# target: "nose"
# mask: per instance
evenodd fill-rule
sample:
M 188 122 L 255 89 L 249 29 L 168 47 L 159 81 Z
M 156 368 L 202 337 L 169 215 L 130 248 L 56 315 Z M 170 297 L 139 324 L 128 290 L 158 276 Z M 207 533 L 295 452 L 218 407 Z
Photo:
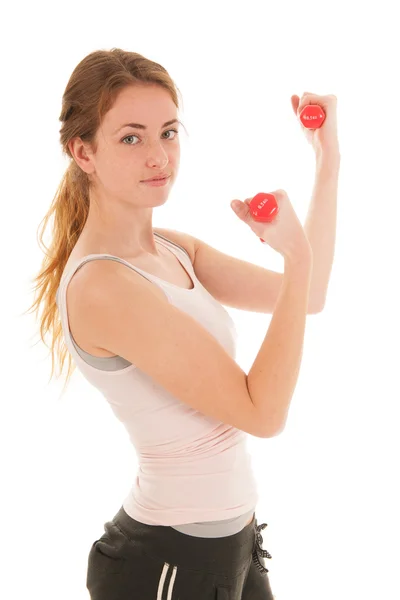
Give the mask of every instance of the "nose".
M 147 166 L 152 167 L 156 166 L 162 170 L 168 163 L 168 155 L 164 147 L 159 143 L 157 142 L 153 145 L 152 145 L 148 153 L 147 162 Z

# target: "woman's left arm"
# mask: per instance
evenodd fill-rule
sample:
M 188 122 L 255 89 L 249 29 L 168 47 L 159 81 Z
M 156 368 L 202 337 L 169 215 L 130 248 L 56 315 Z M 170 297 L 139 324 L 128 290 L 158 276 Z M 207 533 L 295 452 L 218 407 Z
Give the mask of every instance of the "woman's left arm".
M 311 199 L 304 226 L 304 230 L 306 234 L 313 251 L 313 266 L 310 287 L 310 294 L 316 299 L 318 308 L 322 310 L 325 304 L 334 256 L 336 233 L 337 207 L 338 184 L 340 167 L 340 154 L 324 154 L 316 156 L 316 168 L 315 179 Z
M 305 105 L 316 104 L 322 107 L 325 113 L 325 119 L 321 127 L 316 130 L 305 128 L 299 120 L 303 133 L 315 152 L 316 167 L 315 178 L 310 205 L 304 225 L 304 230 L 307 236 L 313 252 L 313 269 L 310 287 L 310 293 L 316 300 L 318 309 L 322 309 L 325 304 L 328 286 L 333 263 L 335 245 L 338 185 L 341 158 L 339 146 L 337 127 L 337 99 L 335 95 L 320 96 L 306 91 L 301 98 L 295 95 L 291 97 L 292 108 L 298 118 Z

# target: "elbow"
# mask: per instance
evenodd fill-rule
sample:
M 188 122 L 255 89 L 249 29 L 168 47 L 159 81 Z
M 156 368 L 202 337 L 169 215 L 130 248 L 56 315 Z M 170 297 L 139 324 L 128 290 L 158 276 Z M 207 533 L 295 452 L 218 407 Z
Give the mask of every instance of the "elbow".
M 279 436 L 284 430 L 286 425 L 286 420 L 285 420 L 278 423 L 269 422 L 267 427 L 263 432 L 262 438 L 270 438 Z
M 324 310 L 325 306 L 325 299 L 320 300 L 322 301 L 315 301 L 311 303 L 312 302 L 309 303 L 308 314 L 316 314 L 320 313 Z
M 280 428 L 270 429 L 266 432 L 264 430 L 264 434 L 261 436 L 263 439 L 276 437 L 280 435 L 283 431 L 284 430 L 284 426 Z
M 309 311 L 309 314 L 317 314 L 321 313 L 324 309 L 324 305 L 321 305 Z

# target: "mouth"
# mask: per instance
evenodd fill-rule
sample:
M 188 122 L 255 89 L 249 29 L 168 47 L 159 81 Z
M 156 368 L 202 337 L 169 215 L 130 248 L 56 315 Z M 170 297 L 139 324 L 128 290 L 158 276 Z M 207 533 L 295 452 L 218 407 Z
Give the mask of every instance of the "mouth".
M 145 180 L 141 181 L 145 183 L 146 183 L 158 181 L 164 181 L 170 177 L 170 175 L 166 176 L 160 177 L 157 177 Z

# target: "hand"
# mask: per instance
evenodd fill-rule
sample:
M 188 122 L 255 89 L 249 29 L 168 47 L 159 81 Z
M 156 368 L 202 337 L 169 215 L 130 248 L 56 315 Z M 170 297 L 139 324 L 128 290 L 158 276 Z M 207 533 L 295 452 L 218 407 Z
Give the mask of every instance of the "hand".
M 321 127 L 314 130 L 305 128 L 299 118 L 299 122 L 304 134 L 318 156 L 325 155 L 336 155 L 340 156 L 337 128 L 337 99 L 335 95 L 328 95 L 322 96 L 314 94 L 305 91 L 301 99 L 296 95 L 291 96 L 291 103 L 295 114 L 298 118 L 305 105 L 314 104 L 321 106 L 325 113 L 326 117 Z
M 249 205 L 252 198 L 246 198 L 244 202 L 236 199 L 231 202 L 231 207 L 240 220 L 247 224 L 255 234 L 283 256 L 288 259 L 297 258 L 304 255 L 304 251 L 311 252 L 311 248 L 308 239 L 287 194 L 284 190 L 280 189 L 271 192 L 275 199 L 278 205 L 278 210 L 272 222 L 259 222 L 254 219 Z

